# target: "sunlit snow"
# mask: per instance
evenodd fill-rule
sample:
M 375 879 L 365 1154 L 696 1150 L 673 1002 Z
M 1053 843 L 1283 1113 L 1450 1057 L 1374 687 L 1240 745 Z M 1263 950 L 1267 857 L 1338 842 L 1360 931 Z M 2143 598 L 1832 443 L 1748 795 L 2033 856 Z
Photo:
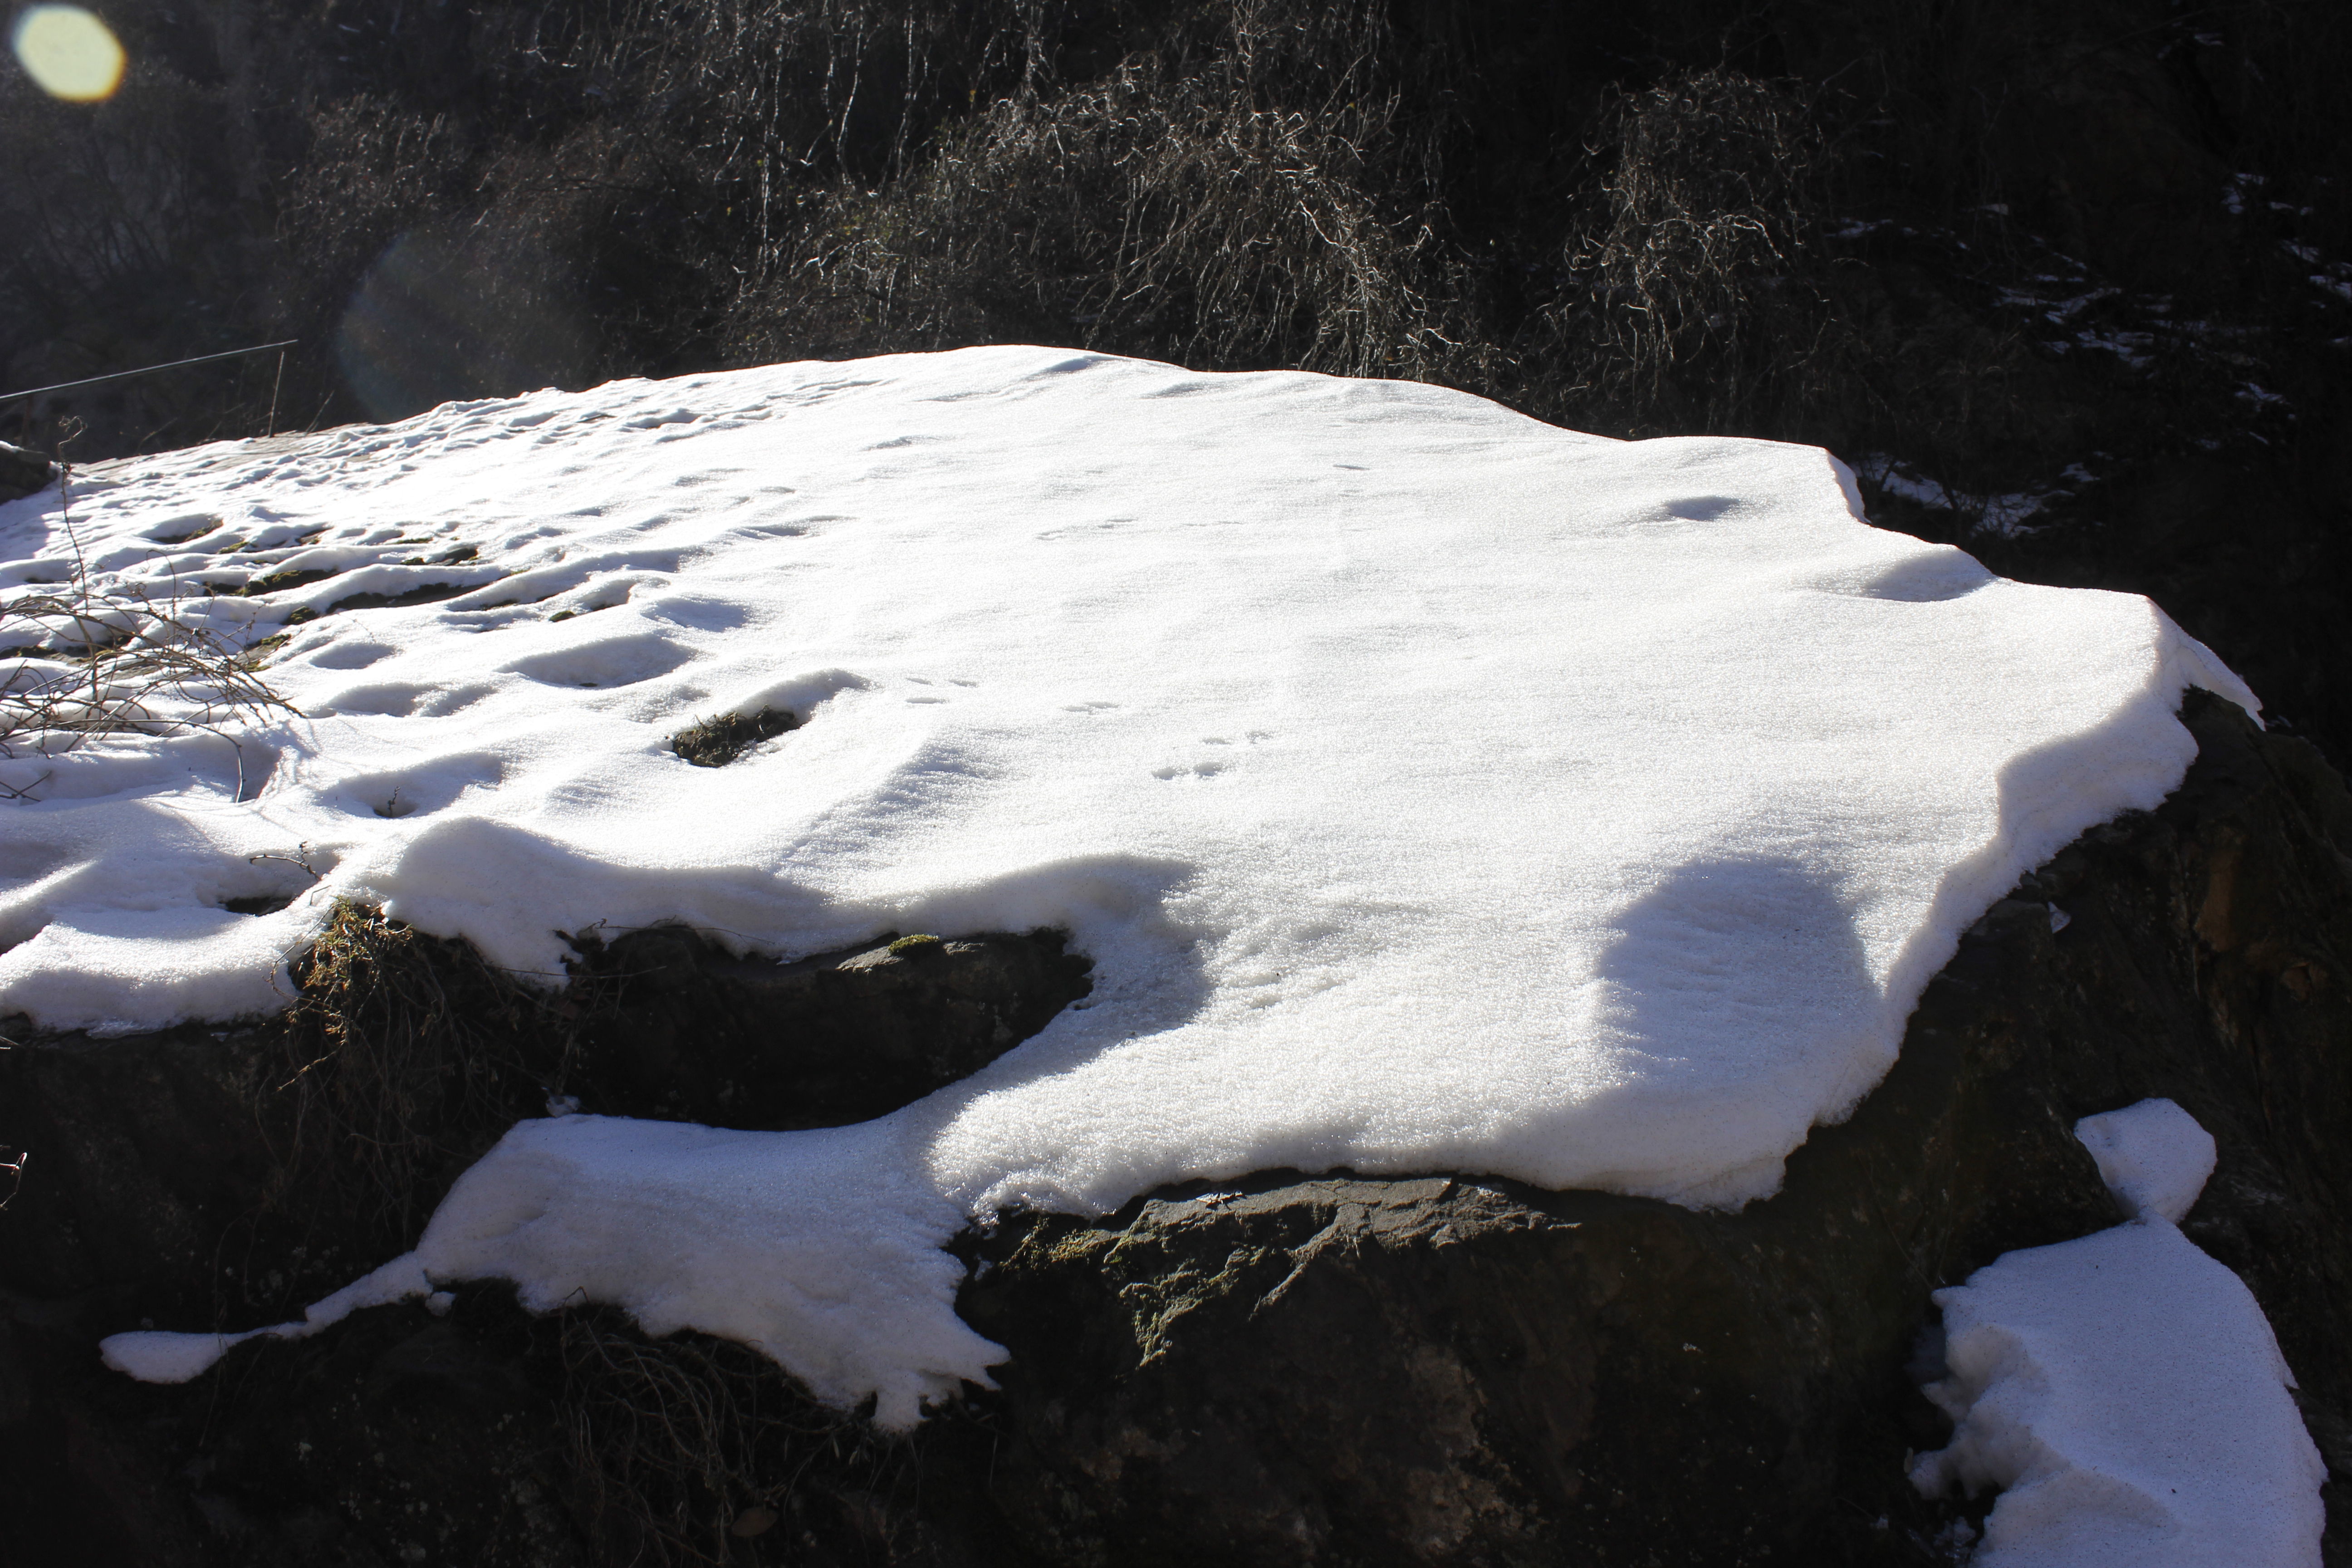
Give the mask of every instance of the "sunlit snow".
M 1730 1205 L 1773 1191 L 1788 1152 L 1878 1081 L 1922 985 L 2015 878 L 2097 821 L 2160 801 L 2195 751 L 2173 713 L 2186 684 L 2253 698 L 2144 599 L 2002 582 L 1958 552 L 1866 526 L 1848 473 L 1818 449 L 1724 438 L 1613 443 L 1431 386 L 1280 374 L 1217 376 L 1064 350 L 997 349 L 765 369 L 445 407 L 401 425 L 201 448 L 94 472 L 73 500 L 93 565 L 157 590 L 317 570 L 338 574 L 199 612 L 267 634 L 310 607 L 269 672 L 303 712 L 230 747 L 195 735 L 0 763 L 10 834 L 0 912 L 0 1005 L 53 1026 L 126 1030 L 283 1006 L 282 961 L 350 897 L 557 982 L 567 932 L 683 920 L 745 949 L 800 955 L 898 931 L 1065 927 L 1097 963 L 1095 995 L 974 1078 L 865 1127 L 776 1135 L 572 1117 L 526 1122 L 457 1186 L 409 1266 L 434 1279 L 509 1276 L 542 1303 L 585 1290 L 663 1329 L 691 1325 L 755 1341 L 835 1400 L 874 1393 L 893 1424 L 1001 1354 L 956 1320 L 947 1238 L 973 1216 L 1015 1204 L 1100 1212 L 1160 1182 L 1271 1168 L 1475 1172 Z M 688 767 L 664 739 L 699 714 L 773 705 L 806 721 L 724 769 Z M 0 510 L 1 584 L 55 577 L 69 559 L 54 492 Z M 346 597 L 458 583 L 468 591 L 433 605 L 335 610 Z M 223 901 L 293 894 L 277 914 L 227 914 Z

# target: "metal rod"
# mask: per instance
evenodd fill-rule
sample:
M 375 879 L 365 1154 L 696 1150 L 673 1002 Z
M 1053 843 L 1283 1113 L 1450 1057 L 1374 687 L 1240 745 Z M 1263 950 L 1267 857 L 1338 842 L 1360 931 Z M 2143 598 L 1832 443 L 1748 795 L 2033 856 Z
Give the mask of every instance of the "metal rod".
M 0 404 L 18 398 L 104 384 L 161 371 L 293 346 L 300 340 L 285 341 L 199 356 L 110 374 L 0 395 Z

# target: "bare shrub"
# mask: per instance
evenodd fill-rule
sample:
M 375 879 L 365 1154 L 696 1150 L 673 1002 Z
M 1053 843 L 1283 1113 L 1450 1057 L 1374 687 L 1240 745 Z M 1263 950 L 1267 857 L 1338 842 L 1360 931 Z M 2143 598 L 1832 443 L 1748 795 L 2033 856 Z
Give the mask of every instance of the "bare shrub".
M 0 666 L 0 758 L 58 757 L 119 735 L 160 736 L 194 730 L 236 743 L 239 725 L 297 710 L 249 666 L 241 646 L 193 616 L 178 597 L 156 598 L 138 584 L 92 579 L 70 516 L 70 468 L 60 466 L 61 521 L 75 562 L 68 582 L 0 600 L 0 658 L 13 658 L 13 665 Z M 40 780 L 13 785 L 0 780 L 0 798 L 30 799 Z
M 1601 179 L 1592 214 L 1572 242 L 1568 264 L 1580 289 L 1553 311 L 1554 329 L 1586 356 L 1586 387 L 1637 424 L 1661 419 L 1713 430 L 1771 422 L 1758 405 L 1822 374 L 1830 317 L 1811 268 L 1826 151 L 1808 105 L 1793 89 L 1720 69 L 1684 76 L 1622 98 L 1612 117 L 1613 165 Z
M 279 240 L 300 257 L 313 281 L 339 285 L 352 277 L 400 229 L 436 210 L 461 188 L 467 159 L 463 142 L 446 115 L 431 115 L 380 95 L 363 94 L 316 107 L 309 117 L 310 148 L 289 184 L 278 215 Z
M 1437 377 L 1465 369 L 1464 270 L 1449 258 L 1444 211 L 1433 195 L 1436 140 L 1403 120 L 1379 7 L 1337 6 L 1304 11 L 1255 1 L 1212 9 L 1223 35 L 1192 56 L 1181 39 L 1129 58 L 1097 80 L 1061 87 L 1035 81 L 975 113 L 891 190 L 842 195 L 796 269 L 743 304 L 743 314 L 793 326 L 793 309 L 871 340 L 923 347 L 1026 336 L 1150 355 L 1208 368 L 1296 367 L 1344 374 Z
M 157 601 L 131 587 L 93 592 L 78 586 L 68 593 L 25 593 L 0 605 L 0 644 L 16 658 L 13 668 L 0 669 L 0 757 L 56 757 L 112 734 L 157 736 L 194 729 L 235 741 L 233 723 L 296 710 L 244 664 L 241 650 L 210 628 L 184 619 L 176 601 Z M 31 790 L 0 784 L 0 793 L 21 799 Z

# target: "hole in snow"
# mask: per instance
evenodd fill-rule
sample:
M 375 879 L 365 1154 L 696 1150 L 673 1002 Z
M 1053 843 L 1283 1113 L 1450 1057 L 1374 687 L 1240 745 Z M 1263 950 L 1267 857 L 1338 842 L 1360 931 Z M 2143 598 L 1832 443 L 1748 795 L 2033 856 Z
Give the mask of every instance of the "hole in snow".
M 495 694 L 497 688 L 486 686 L 470 686 L 452 689 L 442 692 L 421 705 L 416 710 L 420 716 L 431 718 L 444 717 L 455 713 Z
M 1862 588 L 1864 595 L 1896 602 L 1925 603 L 1954 600 L 1997 580 L 1995 574 L 1958 549 L 1944 548 L 1914 555 L 1884 571 Z
M 247 741 L 237 747 L 234 799 L 240 804 L 257 798 L 277 768 L 280 754 L 276 750 Z
M 275 894 L 263 894 L 223 900 L 219 907 L 227 912 L 247 916 L 260 916 L 277 912 L 289 906 L 292 901 L 291 896 Z
M 500 668 L 545 685 L 604 689 L 630 685 L 667 674 L 692 659 L 694 653 L 654 633 L 613 637 L 582 646 L 526 657 Z
M 645 614 L 688 628 L 710 632 L 722 632 L 739 628 L 751 617 L 747 608 L 717 599 L 680 595 L 652 600 L 645 605 Z
M 352 641 L 331 645 L 310 657 L 309 662 L 316 668 L 341 670 L 363 668 L 394 654 L 396 650 L 384 645 L 362 641 Z
M 0 838 L 0 880 L 31 880 L 47 875 L 67 863 L 70 857 L 67 850 L 56 845 L 23 839 Z
M 477 584 L 430 584 L 395 594 L 365 592 L 348 595 L 331 602 L 318 613 L 328 615 L 383 608 L 400 608 L 440 602 L 472 592 L 483 585 Z
M 1699 496 L 1681 499 L 1666 503 L 1665 510 L 1669 515 L 1687 521 L 1706 521 L 1720 518 L 1739 504 L 1737 499 L 1720 496 Z
M 654 428 L 671 424 L 690 424 L 701 417 L 695 410 L 677 408 L 664 412 L 648 414 L 623 421 L 617 428 L 633 430 Z
M 142 537 L 152 542 L 162 543 L 180 543 L 201 536 L 219 527 L 222 520 L 208 514 L 194 514 L 172 519 L 157 523 L 143 531 Z
M 386 683 L 350 689 L 310 709 L 314 716 L 366 715 L 405 717 L 414 714 L 420 700 L 433 695 L 432 688 L 410 683 Z
M 467 791 L 495 788 L 504 780 L 504 767 L 496 757 L 481 753 L 460 753 L 433 760 L 398 773 L 359 775 L 344 780 L 339 789 L 343 807 L 354 815 L 367 814 L 381 818 L 395 819 L 442 810 Z

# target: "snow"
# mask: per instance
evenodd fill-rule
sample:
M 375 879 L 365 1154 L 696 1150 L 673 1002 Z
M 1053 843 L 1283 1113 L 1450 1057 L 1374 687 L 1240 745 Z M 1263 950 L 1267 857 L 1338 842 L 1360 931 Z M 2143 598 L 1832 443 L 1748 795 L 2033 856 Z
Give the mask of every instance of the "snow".
M 146 1383 L 181 1383 L 199 1374 L 236 1345 L 261 1337 L 297 1339 L 314 1335 L 362 1308 L 387 1305 L 423 1295 L 431 1302 L 432 1287 L 418 1267 L 415 1254 L 408 1253 L 306 1309 L 304 1320 L 232 1334 L 138 1331 L 111 1335 L 100 1342 L 101 1360 L 106 1366 Z
M 2176 1226 L 2184 1219 L 2215 1167 L 2218 1153 L 2213 1138 L 2187 1112 L 2169 1100 L 2154 1099 L 2117 1110 L 2084 1118 L 2076 1124 L 2076 1137 L 2091 1151 L 2102 1180 L 2122 1206 L 2126 1218 L 2154 1217 Z
M 1094 996 L 975 1076 L 864 1128 L 739 1133 L 569 1115 L 521 1124 L 454 1190 L 404 1268 L 418 1288 L 499 1275 L 542 1303 L 585 1295 L 760 1344 L 824 1393 L 899 1426 L 1002 1355 L 955 1318 L 952 1233 L 1012 1205 L 1100 1213 L 1158 1184 L 1270 1169 L 1481 1173 L 1727 1207 L 1775 1191 L 1788 1152 L 1883 1077 L 1922 986 L 2016 878 L 2097 821 L 2160 802 L 2195 752 L 2174 710 L 2190 683 L 2255 706 L 2243 686 L 2142 598 L 2002 582 L 1960 552 L 1868 527 L 1850 473 L 1815 448 L 1709 437 L 1620 443 L 1554 428 L 1443 388 L 1286 374 L 1214 375 L 1063 350 L 999 348 L 766 369 L 446 406 L 401 425 L 221 446 L 111 466 L 74 487 L 82 550 L 120 584 L 247 584 L 323 562 L 341 575 L 187 606 L 240 636 L 289 633 L 268 674 L 302 711 L 242 735 L 134 738 L 0 763 L 16 802 L 0 910 L 0 1004 L 51 1027 L 145 1028 L 284 1006 L 283 964 L 349 897 L 558 984 L 570 932 L 683 920 L 745 950 L 795 957 L 882 935 L 1061 926 L 1097 963 Z M 722 769 L 688 767 L 664 742 L 697 716 L 771 706 L 804 721 Z M 54 492 L 0 511 L 0 585 L 71 559 Z M 437 604 L 337 610 L 352 587 L 453 594 Z M 285 909 L 233 917 L 223 903 L 269 896 Z
M 2242 1282 L 2176 1228 L 2214 1167 L 2213 1140 L 2173 1101 L 2153 1100 L 2079 1121 L 2076 1131 L 2132 1221 L 2071 1242 L 2008 1253 L 1961 1286 L 1934 1294 L 1943 1311 L 1949 1376 L 1927 1390 L 1957 1423 L 1950 1446 L 1916 1461 L 1911 1476 L 1923 1493 L 2001 1489 L 1971 1564 L 1976 1568 L 2314 1568 L 2320 1561 L 2325 1469 L 2289 1392 L 2294 1384 L 2261 1309 Z

